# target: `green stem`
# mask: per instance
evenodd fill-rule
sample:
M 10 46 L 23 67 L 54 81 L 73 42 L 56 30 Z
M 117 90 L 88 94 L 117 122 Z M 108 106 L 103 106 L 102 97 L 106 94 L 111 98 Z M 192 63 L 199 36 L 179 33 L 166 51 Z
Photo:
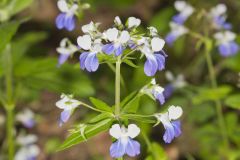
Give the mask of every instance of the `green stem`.
M 215 101 L 215 102 L 217 114 L 219 126 L 221 131 L 221 133 L 224 143 L 224 145 L 227 151 L 229 148 L 229 142 L 226 128 L 222 111 L 221 102 L 218 100 Z M 211 49 L 209 48 L 208 47 L 206 43 L 205 46 L 205 54 L 208 68 L 211 82 L 212 88 L 217 88 L 217 83 L 215 74 L 214 69 L 214 68 L 210 53 Z
M 4 65 L 4 69 L 5 75 L 4 73 L 5 78 L 6 92 L 6 101 L 4 106 L 7 113 L 7 122 L 6 127 L 7 131 L 6 131 L 8 147 L 8 160 L 13 160 L 14 158 L 15 149 L 14 138 L 14 111 L 15 105 L 13 97 L 13 80 L 12 78 L 13 74 L 11 50 L 11 47 L 9 43 L 6 48 L 4 52 L 4 59 L 3 63 Z
M 120 81 L 121 73 L 120 75 L 121 61 L 121 56 L 118 56 L 116 64 L 115 81 L 115 114 L 116 118 L 119 118 L 120 112 Z
M 14 142 L 14 109 L 13 111 L 14 106 L 10 105 L 5 107 L 9 108 L 7 110 L 7 136 L 8 152 L 8 158 L 9 160 L 13 160 L 14 158 L 15 147 Z

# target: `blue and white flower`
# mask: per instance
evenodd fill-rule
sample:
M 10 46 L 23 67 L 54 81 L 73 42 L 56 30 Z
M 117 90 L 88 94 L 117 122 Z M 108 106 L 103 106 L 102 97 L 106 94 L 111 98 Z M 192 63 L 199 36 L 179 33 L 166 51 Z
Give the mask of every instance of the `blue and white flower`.
M 122 54 L 124 50 L 127 47 L 128 43 L 129 39 L 130 41 L 130 36 L 128 31 L 124 30 L 125 31 L 121 31 L 116 28 L 111 28 L 109 29 L 103 33 L 103 38 L 106 39 L 106 40 L 108 44 L 105 44 L 102 49 L 106 54 L 110 54 L 115 53 L 115 56 L 118 56 Z
M 142 88 L 141 92 L 147 95 L 151 98 L 155 100 L 158 100 L 161 105 L 163 105 L 165 102 L 165 98 L 163 92 L 164 94 L 164 88 L 160 86 L 157 84 L 155 79 L 152 79 L 150 85 L 149 84 L 143 87 L 143 90 Z
M 170 22 L 170 26 L 171 30 L 169 34 L 167 35 L 165 39 L 167 44 L 170 45 L 171 45 L 181 36 L 187 33 L 188 33 L 188 29 L 184 26 L 174 22 Z
M 95 37 L 100 37 L 101 35 L 101 34 L 98 30 L 98 25 L 99 27 L 100 23 L 95 23 L 91 21 L 89 24 L 83 25 L 81 29 L 82 29 L 83 33 L 90 35 L 92 39 L 97 38 Z
M 17 138 L 17 143 L 21 146 L 19 150 L 16 153 L 14 160 L 36 160 L 38 155 L 40 154 L 40 150 L 38 146 L 35 144 L 33 143 L 36 143 L 37 139 L 38 138 L 34 135 L 29 135 L 25 136 L 21 135 Z
M 165 98 L 168 99 L 173 93 L 176 89 L 179 89 L 185 86 L 186 86 L 186 81 L 184 79 L 184 75 L 180 74 L 176 76 L 178 77 L 176 77 L 171 73 L 173 72 L 167 71 L 165 74 L 166 79 L 170 82 L 167 86 L 164 87 L 164 91 L 163 93 Z
M 154 37 L 151 39 L 147 37 L 141 37 L 143 38 L 138 41 L 139 50 L 145 55 L 147 59 L 144 65 L 144 71 L 147 76 L 154 76 L 158 70 L 163 70 L 165 67 L 165 61 L 166 55 L 164 51 L 162 50 L 165 44 L 165 41 L 162 39 L 158 37 Z
M 56 21 L 56 25 L 58 29 L 62 29 L 64 28 L 68 30 L 68 31 L 72 31 L 75 27 L 76 20 L 75 15 L 76 10 L 77 12 L 78 6 L 77 4 L 73 4 L 72 6 L 68 6 L 70 5 L 65 1 L 67 0 L 59 0 L 57 3 L 57 5 L 59 9 L 62 12 L 57 16 Z
M 219 29 L 226 29 L 228 30 L 232 28 L 231 24 L 226 22 L 226 17 L 227 19 L 226 14 L 227 8 L 225 4 L 218 4 L 218 5 L 211 9 L 209 15 L 212 20 L 213 20 L 214 28 Z
M 194 8 L 190 5 L 188 4 L 184 1 L 176 1 L 174 4 L 175 7 L 177 11 L 181 12 L 173 17 L 173 21 L 178 24 L 182 24 L 187 20 L 189 16 L 191 16 L 194 11 Z
M 72 54 L 78 50 L 77 46 L 73 45 L 69 40 L 70 39 L 65 38 L 60 42 L 60 46 L 56 49 L 57 51 L 60 55 L 58 61 L 58 66 L 62 65 Z
M 232 32 L 228 31 L 223 31 L 225 32 L 219 32 L 214 35 L 214 37 L 216 40 L 217 41 L 218 49 L 220 53 L 223 57 L 226 57 L 234 55 L 239 51 L 239 45 L 234 41 L 236 37 L 236 34 Z
M 123 126 L 121 128 L 119 124 L 115 124 L 110 128 L 109 133 L 110 135 L 116 139 L 117 139 L 116 142 L 113 143 L 110 148 L 110 154 L 112 158 L 119 158 L 126 154 L 131 157 L 132 157 L 136 156 L 140 154 L 140 143 L 132 139 L 138 136 L 140 132 L 140 128 L 134 124 L 132 124 L 128 125 L 128 129 Z
M 80 101 L 73 99 L 73 96 L 72 95 L 68 95 L 62 94 L 61 97 L 61 101 L 60 99 L 57 103 L 56 101 L 56 106 L 61 109 L 63 109 L 63 112 L 62 110 L 59 122 L 59 125 L 62 126 L 62 124 L 67 122 L 73 112 L 75 108 L 79 106 L 81 104 Z
M 34 114 L 31 110 L 27 109 L 24 110 L 16 115 L 16 120 L 22 123 L 26 128 L 30 128 L 35 127 L 33 126 L 37 123 L 36 122 L 34 118 Z
M 85 69 L 90 72 L 94 72 L 98 69 L 99 65 L 99 60 L 98 62 L 97 54 L 102 52 L 102 46 L 101 39 L 97 39 L 93 40 L 90 35 L 82 35 L 84 36 L 79 36 L 77 40 L 78 45 L 84 50 L 81 54 L 79 58 L 80 62 L 80 65 L 81 69 Z
M 179 120 L 176 120 L 180 118 L 183 112 L 182 108 L 178 106 L 171 106 L 167 109 L 169 110 L 165 113 L 155 114 L 156 119 L 157 118 L 159 124 L 160 121 L 163 125 L 165 129 L 165 133 L 164 134 L 163 139 L 165 142 L 166 143 L 171 143 L 171 142 L 175 137 L 179 137 L 181 134 L 181 124 Z

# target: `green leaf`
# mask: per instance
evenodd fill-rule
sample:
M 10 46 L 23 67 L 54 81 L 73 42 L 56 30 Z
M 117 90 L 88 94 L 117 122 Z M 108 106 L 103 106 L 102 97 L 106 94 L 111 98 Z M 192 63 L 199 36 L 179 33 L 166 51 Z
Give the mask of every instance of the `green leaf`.
M 0 53 L 4 50 L 7 44 L 9 43 L 16 32 L 20 24 L 20 22 L 16 21 L 12 21 L 14 22 L 9 22 L 1 24 L 0 27 Z
M 223 86 L 219 86 L 219 87 L 215 89 L 209 88 L 200 88 L 198 89 L 198 93 L 193 99 L 193 103 L 195 104 L 199 104 L 204 102 L 209 101 L 219 100 L 224 98 L 231 92 L 232 88 L 230 86 L 226 86 L 227 85 Z
M 85 134 L 84 134 L 87 139 L 88 139 L 100 133 L 101 132 L 106 131 L 111 125 L 113 121 L 112 119 L 106 119 L 101 121 L 96 124 L 92 125 L 87 125 L 87 127 L 85 129 Z M 57 151 L 59 151 L 63 150 L 80 143 L 84 141 L 85 140 L 83 136 L 81 135 L 80 131 L 79 131 L 70 135 L 58 149 Z
M 133 93 L 126 97 L 121 104 L 122 108 L 123 108 L 122 111 L 122 112 L 129 113 L 136 113 L 138 109 L 139 105 L 139 101 L 140 101 L 141 94 L 139 94 L 139 92 L 134 93 L 133 91 Z
M 149 123 L 153 124 L 156 123 L 156 118 L 152 117 L 153 116 L 149 117 L 143 115 L 131 114 L 123 114 L 122 113 L 121 118 L 129 120 L 127 119 L 130 119 L 136 121 L 145 123 Z
M 138 66 L 131 61 L 132 60 L 127 59 L 126 58 L 123 62 L 130 66 L 134 68 L 138 68 L 140 66 Z
M 96 123 L 105 119 L 113 117 L 112 116 L 112 114 L 108 113 L 102 113 L 98 115 L 93 118 L 88 122 L 91 123 Z
M 92 104 L 96 106 L 95 107 L 101 110 L 109 112 L 112 112 L 112 108 L 104 102 L 101 100 L 91 97 L 89 98 Z
M 226 105 L 235 109 L 240 109 L 240 94 L 233 94 L 235 95 L 231 95 L 225 99 L 225 103 Z

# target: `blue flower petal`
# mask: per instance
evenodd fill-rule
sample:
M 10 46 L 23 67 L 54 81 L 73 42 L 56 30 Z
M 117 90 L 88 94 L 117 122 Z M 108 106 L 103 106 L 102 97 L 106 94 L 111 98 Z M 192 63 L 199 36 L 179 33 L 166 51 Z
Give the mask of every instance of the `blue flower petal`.
M 234 42 L 230 42 L 228 43 L 219 45 L 218 49 L 221 55 L 225 57 L 231 56 L 237 53 L 239 49 L 239 46 Z
M 165 67 L 165 56 L 164 56 L 161 54 L 154 54 L 158 64 L 158 70 L 163 70 Z
M 178 14 L 174 16 L 173 17 L 172 19 L 175 23 L 183 25 L 182 24 L 186 21 L 187 17 L 183 16 L 180 12 L 180 14 Z
M 165 132 L 163 138 L 163 139 L 165 142 L 166 143 L 171 143 L 171 142 L 174 138 L 175 137 L 175 133 L 174 128 L 171 123 L 169 124 L 164 124 Z
M 60 121 L 64 123 L 66 123 L 70 117 L 71 113 L 71 110 L 65 110 L 61 112 Z
M 23 123 L 25 124 L 23 124 L 26 128 L 30 128 L 34 127 L 35 123 L 36 122 L 32 119 L 29 120 Z
M 167 44 L 171 46 L 172 46 L 175 41 L 176 41 L 177 37 L 175 34 L 171 33 L 167 34 L 167 36 L 165 38 Z
M 126 149 L 126 154 L 131 157 L 132 157 L 136 156 L 140 154 L 140 145 L 137 141 L 133 140 L 130 138 L 129 137 L 128 143 Z
M 80 56 L 79 58 L 80 62 L 80 68 L 84 70 L 85 68 L 85 61 L 89 53 L 90 52 L 83 52 Z
M 70 16 L 65 16 L 64 24 L 65 28 L 69 31 L 72 31 L 75 27 L 75 19 L 74 15 Z
M 115 49 L 113 44 L 111 43 L 109 44 L 107 44 L 102 47 L 102 51 L 109 55 L 110 54 L 112 54 L 113 53 Z
M 181 122 L 179 121 L 174 121 L 172 122 L 171 123 L 174 128 L 175 136 L 175 137 L 179 137 L 181 134 Z
M 124 49 L 122 45 L 119 46 L 119 47 L 115 49 L 115 56 L 117 56 L 121 55 Z
M 89 53 L 85 61 L 85 65 L 86 69 L 90 72 L 95 72 L 98 68 L 99 64 L 98 60 L 96 56 L 96 53 Z
M 59 58 L 58 59 L 58 66 L 62 65 L 65 61 L 66 63 L 66 61 L 69 57 L 71 55 L 64 54 L 60 54 Z
M 168 84 L 168 85 L 164 87 L 164 91 L 163 94 L 165 98 L 166 99 L 170 98 L 173 93 L 175 89 L 172 84 Z
M 156 59 L 154 58 L 156 57 L 150 57 L 152 58 L 147 58 L 147 59 L 144 65 L 144 71 L 147 76 L 154 76 L 157 71 L 158 67 L 158 64 Z
M 158 99 L 161 105 L 163 105 L 165 102 L 165 98 L 163 94 L 161 93 L 159 93 L 156 98 Z
M 56 25 L 58 29 L 63 29 L 64 27 L 65 18 L 66 14 L 64 13 L 62 13 L 58 15 L 56 19 Z
M 112 158 L 118 158 L 122 157 L 125 153 L 126 146 L 122 143 L 120 139 L 119 139 L 111 145 L 110 150 L 110 154 Z

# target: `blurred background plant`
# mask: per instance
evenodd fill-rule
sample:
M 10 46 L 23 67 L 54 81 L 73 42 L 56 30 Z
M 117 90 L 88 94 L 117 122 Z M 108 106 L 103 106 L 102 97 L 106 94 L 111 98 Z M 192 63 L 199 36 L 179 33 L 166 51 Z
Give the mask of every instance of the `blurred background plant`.
M 66 130 L 74 121 L 69 121 L 67 125 L 62 128 L 58 128 L 58 111 L 54 105 L 60 92 L 73 93 L 78 97 L 84 98 L 92 95 L 100 97 L 106 102 L 113 103 L 114 99 L 109 98 L 114 94 L 114 82 L 109 77 L 113 76 L 112 71 L 103 65 L 96 74 L 87 75 L 80 70 L 78 65 L 74 66 L 70 63 L 66 63 L 57 69 L 57 54 L 55 50 L 61 38 L 66 36 L 75 39 L 79 34 L 80 29 L 70 33 L 63 31 L 59 32 L 54 25 L 58 11 L 55 0 L 1 0 L 0 5 L 0 54 L 1 58 L 0 73 L 1 86 L 0 95 L 2 103 L 0 121 L 0 130 L 7 130 L 5 124 L 10 126 L 14 125 L 15 129 L 7 128 L 11 135 L 15 137 L 22 132 L 36 134 L 38 138 L 37 143 L 40 149 L 38 159 L 91 159 L 95 160 L 110 159 L 106 150 L 111 142 L 107 134 L 102 134 L 98 137 L 91 140 L 89 144 L 82 144 L 63 152 L 55 153 L 56 148 L 66 136 Z M 179 38 L 173 45 L 166 49 L 168 54 L 167 67 L 176 78 L 179 73 L 183 75 L 187 85 L 176 89 L 166 104 L 177 104 L 183 107 L 184 113 L 182 136 L 170 145 L 164 145 L 159 132 L 163 128 L 157 127 L 151 132 L 148 125 L 142 124 L 146 135 L 141 138 L 147 142 L 149 150 L 146 150 L 147 146 L 143 146 L 140 159 L 144 159 L 148 154 L 147 160 L 176 159 L 217 159 L 239 159 L 240 139 L 240 128 L 239 117 L 240 99 L 239 90 L 240 54 L 225 58 L 220 56 L 216 47 L 211 47 L 211 56 L 213 61 L 216 78 L 219 88 L 210 89 L 208 71 L 204 53 L 204 46 L 197 45 L 198 39 L 186 35 Z M 103 28 L 110 25 L 115 16 L 125 17 L 134 16 L 141 18 L 144 26 L 154 26 L 159 30 L 161 35 L 166 35 L 170 30 L 169 23 L 171 19 L 177 12 L 174 8 L 174 1 L 164 0 L 89 0 L 91 8 L 85 11 L 78 27 L 91 21 L 102 22 Z M 232 0 L 218 0 L 206 1 L 189 0 L 188 2 L 200 13 L 204 10 L 208 11 L 221 2 L 227 5 L 228 11 L 227 19 L 232 25 L 232 29 L 237 35 L 236 42 L 240 44 L 239 32 L 240 20 L 240 1 Z M 149 79 L 142 71 L 144 65 L 140 63 L 135 71 L 130 71 L 123 65 L 122 72 L 127 78 L 128 83 L 122 91 L 123 96 L 143 86 Z M 26 130 L 24 125 L 15 122 L 11 115 L 22 111 L 26 107 L 36 113 L 35 119 L 36 125 L 31 129 Z M 214 100 L 220 101 L 230 148 L 226 151 L 223 145 L 218 123 L 216 119 L 217 115 Z M 155 113 L 160 108 L 146 96 L 139 103 L 141 112 L 147 114 Z M 186 22 L 186 26 L 198 33 L 211 27 L 207 24 L 199 24 L 197 20 L 200 16 L 194 13 L 191 18 Z M 5 132 L 1 132 L 1 158 L 6 159 L 8 145 Z M 71 119 L 76 120 L 90 119 L 94 114 L 86 116 L 87 110 L 82 110 L 74 115 Z M 162 86 L 174 83 L 165 78 L 165 72 L 160 72 L 156 77 Z M 146 137 L 150 137 L 155 142 L 150 142 Z M 9 154 L 13 157 L 13 148 Z

